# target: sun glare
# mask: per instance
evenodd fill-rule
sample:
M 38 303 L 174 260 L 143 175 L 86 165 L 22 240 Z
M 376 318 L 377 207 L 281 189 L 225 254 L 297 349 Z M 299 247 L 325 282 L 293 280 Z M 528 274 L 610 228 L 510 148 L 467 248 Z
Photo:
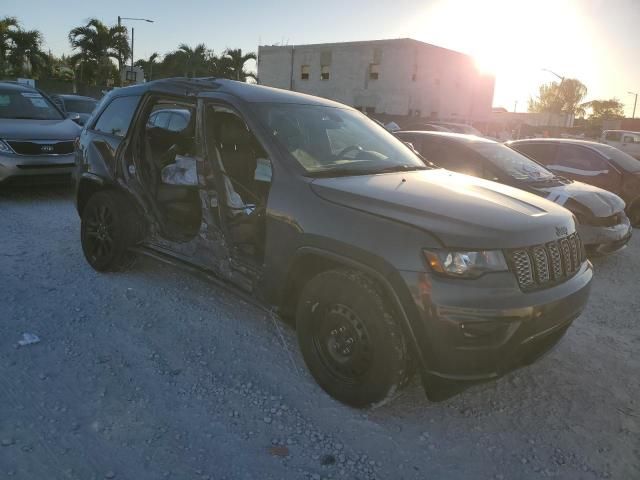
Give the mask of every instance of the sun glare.
M 400 36 L 406 36 L 467 53 L 474 57 L 477 67 L 481 72 L 495 75 L 497 80 L 496 95 L 507 98 L 528 95 L 542 81 L 554 81 L 553 77 L 540 73 L 542 68 L 556 69 L 567 75 L 588 75 L 592 64 L 591 57 L 595 50 L 594 38 L 578 2 L 571 0 L 525 0 L 521 1 L 499 0 L 473 1 L 453 0 L 441 1 L 431 5 L 405 25 L 400 27 Z

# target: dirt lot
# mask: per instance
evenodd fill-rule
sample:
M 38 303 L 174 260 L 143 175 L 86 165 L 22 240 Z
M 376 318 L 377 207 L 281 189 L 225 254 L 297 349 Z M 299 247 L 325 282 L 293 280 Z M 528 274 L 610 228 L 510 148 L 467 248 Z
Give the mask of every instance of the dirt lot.
M 69 193 L 58 188 L 21 193 L 0 193 L 0 478 L 39 479 L 318 479 L 322 478 L 377 479 L 527 479 L 552 477 L 566 479 L 640 479 L 640 236 L 623 253 L 595 262 L 597 273 L 589 306 L 558 346 L 538 363 L 491 383 L 474 387 L 442 403 L 429 403 L 416 381 L 389 405 L 360 412 L 339 404 L 323 393 L 306 371 L 290 328 L 202 279 L 144 258 L 128 273 L 97 275 L 83 260 L 79 242 L 79 223 Z M 42 341 L 33 345 L 16 347 L 23 332 L 36 333 Z

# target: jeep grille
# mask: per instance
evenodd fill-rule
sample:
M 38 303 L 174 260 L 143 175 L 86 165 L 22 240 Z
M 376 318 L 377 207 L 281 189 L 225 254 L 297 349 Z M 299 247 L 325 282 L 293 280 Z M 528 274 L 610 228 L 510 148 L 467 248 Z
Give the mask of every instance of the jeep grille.
M 579 269 L 586 256 L 582 243 L 577 233 L 568 236 L 552 242 L 525 248 L 509 250 L 507 254 L 512 268 L 517 278 L 520 288 L 525 291 L 535 290 L 549 287 L 555 284 L 560 283 L 572 277 Z

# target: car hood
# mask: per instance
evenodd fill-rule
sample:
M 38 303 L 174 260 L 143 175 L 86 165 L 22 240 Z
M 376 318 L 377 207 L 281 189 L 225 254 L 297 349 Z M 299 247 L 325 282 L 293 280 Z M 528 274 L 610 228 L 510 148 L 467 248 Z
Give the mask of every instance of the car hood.
M 81 129 L 76 123 L 69 119 L 53 120 L 17 119 L 0 119 L 0 138 L 11 140 L 74 140 L 79 134 Z
M 574 181 L 568 184 L 546 188 L 536 188 L 534 185 L 531 190 L 560 205 L 576 213 L 586 213 L 596 217 L 609 217 L 624 210 L 625 206 L 624 200 L 617 195 L 604 189 L 577 181 Z
M 544 243 L 576 230 L 572 215 L 565 209 L 537 195 L 504 185 L 440 169 L 398 173 L 317 179 L 312 182 L 311 187 L 315 193 L 325 200 L 415 226 L 436 235 L 444 245 L 450 247 L 491 249 L 520 247 Z

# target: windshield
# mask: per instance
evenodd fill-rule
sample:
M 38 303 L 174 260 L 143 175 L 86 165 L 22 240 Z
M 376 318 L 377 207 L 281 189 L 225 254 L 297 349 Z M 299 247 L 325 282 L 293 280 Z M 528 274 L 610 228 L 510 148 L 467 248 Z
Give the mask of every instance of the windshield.
M 96 100 L 82 99 L 64 99 L 65 109 L 69 112 L 80 113 L 84 113 L 88 114 L 92 113 L 96 106 L 97 102 Z
M 0 90 L 0 118 L 9 119 L 27 119 L 50 120 L 59 120 L 64 118 L 49 100 L 36 91 Z
M 289 104 L 259 104 L 257 108 L 260 116 L 275 138 L 309 174 L 329 176 L 366 174 L 423 169 L 427 168 L 421 159 L 399 140 L 383 128 L 360 113 L 353 110 L 321 106 Z
M 597 150 L 611 160 L 618 167 L 630 173 L 635 173 L 640 172 L 640 161 L 628 154 L 614 147 L 608 145 L 600 144 L 594 146 Z
M 467 145 L 492 163 L 499 169 L 518 181 L 541 181 L 553 179 L 555 175 L 544 167 L 523 155 L 501 144 L 492 142 L 469 142 Z

